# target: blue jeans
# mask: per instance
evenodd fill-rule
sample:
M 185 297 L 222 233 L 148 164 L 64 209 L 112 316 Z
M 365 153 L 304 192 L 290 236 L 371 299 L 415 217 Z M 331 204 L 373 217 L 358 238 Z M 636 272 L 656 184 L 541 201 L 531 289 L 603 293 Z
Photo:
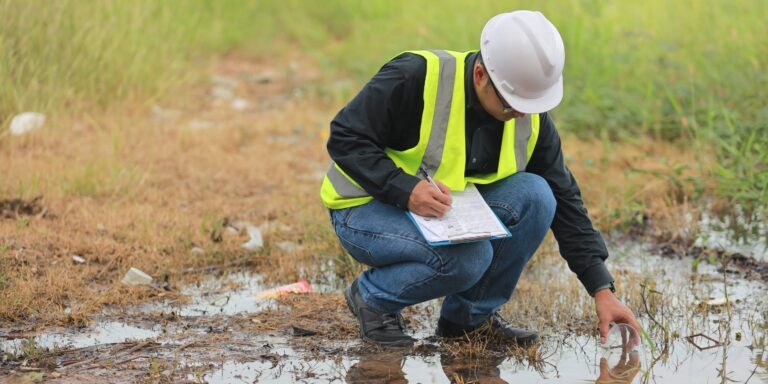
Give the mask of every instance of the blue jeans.
M 331 211 L 331 220 L 342 245 L 356 260 L 371 267 L 358 278 L 359 289 L 363 300 L 374 310 L 384 313 L 395 313 L 407 306 L 445 296 L 441 311 L 441 317 L 458 325 L 474 326 L 482 322 L 499 309 L 511 297 L 523 269 L 542 241 L 552 222 L 556 205 L 551 189 L 543 178 L 529 173 L 517 173 L 509 177 L 487 185 L 477 185 L 479 191 L 491 208 L 511 232 L 512 236 L 502 239 L 435 247 L 429 246 L 402 209 L 375 200 L 361 206 Z

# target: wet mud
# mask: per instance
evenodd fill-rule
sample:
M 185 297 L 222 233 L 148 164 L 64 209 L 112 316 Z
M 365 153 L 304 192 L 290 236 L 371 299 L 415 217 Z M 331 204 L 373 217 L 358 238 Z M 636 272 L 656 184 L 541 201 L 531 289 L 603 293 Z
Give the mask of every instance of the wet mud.
M 39 333 L 21 329 L 0 329 L 0 346 L 3 352 L 0 381 L 14 383 L 43 381 L 61 383 L 134 382 L 187 382 L 191 383 L 274 382 L 426 383 L 581 382 L 758 382 L 768 380 L 767 322 L 768 314 L 768 289 L 762 281 L 746 279 L 736 273 L 722 273 L 721 265 L 705 263 L 692 270 L 690 259 L 675 259 L 651 254 L 640 244 L 612 245 L 612 268 L 620 273 L 631 271 L 642 279 L 642 305 L 637 317 L 646 331 L 639 352 L 609 357 L 598 346 L 594 322 L 564 317 L 541 328 L 542 342 L 528 349 L 477 339 L 447 341 L 432 336 L 441 304 L 435 300 L 405 310 L 409 330 L 420 340 L 412 349 L 387 349 L 360 342 L 356 320 L 349 314 L 340 291 L 344 283 L 314 284 L 314 293 L 289 295 L 276 299 L 258 299 L 256 294 L 268 288 L 256 271 L 244 270 L 213 276 L 181 291 L 188 300 L 169 299 L 136 307 L 111 309 L 95 320 L 92 326 L 76 329 L 49 329 Z M 571 277 L 563 264 L 557 267 L 541 266 L 528 272 L 538 281 L 543 276 Z M 513 322 L 524 322 L 525 316 L 515 297 L 501 312 Z

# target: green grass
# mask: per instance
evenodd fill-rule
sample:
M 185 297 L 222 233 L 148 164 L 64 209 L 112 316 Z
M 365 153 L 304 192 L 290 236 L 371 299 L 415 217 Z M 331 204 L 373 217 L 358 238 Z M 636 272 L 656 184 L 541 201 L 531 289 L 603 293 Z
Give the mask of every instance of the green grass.
M 329 76 L 352 77 L 355 83 L 341 96 L 347 98 L 389 58 L 405 49 L 444 48 L 462 50 L 477 49 L 479 32 L 489 16 L 515 8 L 539 8 L 558 26 L 566 44 L 566 97 L 555 113 L 561 130 L 614 139 L 647 135 L 692 146 L 704 156 L 717 156 L 717 166 L 709 172 L 718 181 L 719 193 L 746 204 L 760 204 L 767 201 L 768 173 L 766 169 L 768 146 L 768 84 L 766 72 L 768 2 L 750 0 L 678 2 L 651 0 L 645 2 L 613 1 L 489 2 L 445 1 L 438 3 L 403 1 L 329 1 L 317 2 L 282 0 L 185 1 L 181 0 L 152 1 L 0 0 L 0 101 L 0 124 L 6 124 L 16 112 L 31 110 L 52 114 L 69 113 L 85 108 L 103 108 L 115 102 L 132 98 L 149 103 L 165 96 L 198 68 L 200 60 L 234 50 L 256 57 L 274 57 L 298 49 L 312 56 Z

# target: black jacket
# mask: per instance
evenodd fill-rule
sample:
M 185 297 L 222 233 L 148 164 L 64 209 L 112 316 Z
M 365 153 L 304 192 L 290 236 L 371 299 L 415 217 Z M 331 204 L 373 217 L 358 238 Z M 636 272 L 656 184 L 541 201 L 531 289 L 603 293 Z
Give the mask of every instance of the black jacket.
M 331 123 L 331 133 L 326 147 L 333 161 L 376 199 L 405 209 L 411 192 L 420 179 L 404 172 L 394 164 L 384 152 L 385 147 L 402 150 L 414 147 L 418 142 L 423 105 L 423 92 L 427 61 L 419 55 L 405 53 L 386 63 L 349 104 L 338 113 Z M 567 261 L 569 266 L 590 293 L 609 284 L 613 279 L 603 263 L 608 254 L 601 235 L 593 227 L 583 203 L 580 191 L 575 179 L 564 163 L 559 136 L 552 120 L 545 112 L 541 116 L 539 137 L 526 171 L 542 176 L 549 184 L 558 203 L 551 228 L 558 242 L 561 254 Z M 494 172 L 498 165 L 503 123 L 490 116 L 479 103 L 472 83 L 472 69 L 477 53 L 468 55 L 465 61 L 465 74 L 467 175 Z

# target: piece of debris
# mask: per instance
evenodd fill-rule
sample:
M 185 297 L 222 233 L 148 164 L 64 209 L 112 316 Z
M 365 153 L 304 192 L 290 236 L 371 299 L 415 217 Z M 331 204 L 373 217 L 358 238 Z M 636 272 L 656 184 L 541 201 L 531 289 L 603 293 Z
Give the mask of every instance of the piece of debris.
M 170 291 L 172 290 L 170 282 L 170 278 L 169 274 L 165 273 L 162 276 L 162 284 L 160 284 L 160 288 L 166 291 Z M 163 295 L 162 293 L 159 295 Z
M 78 264 L 84 264 L 86 263 L 86 259 L 85 259 L 79 255 L 72 255 L 72 261 Z
M 276 298 L 282 295 L 293 293 L 308 293 L 312 292 L 312 288 L 307 280 L 301 277 L 296 283 L 285 285 L 268 290 L 257 294 L 257 298 Z
M 45 207 L 41 206 L 40 203 L 43 197 L 44 196 L 40 195 L 28 200 L 22 199 L 21 198 L 5 200 L 0 200 L 0 218 L 16 219 L 23 215 L 28 216 L 36 215 L 40 218 L 46 211 Z
M 39 129 L 43 127 L 46 119 L 45 115 L 33 112 L 24 112 L 14 117 L 11 122 L 9 130 L 12 135 L 22 135 Z
M 238 111 L 242 111 L 246 110 L 249 106 L 249 102 L 245 99 L 241 98 L 235 98 L 230 104 L 231 108 L 234 110 Z
M 261 232 L 258 227 L 249 224 L 246 226 L 246 230 L 249 236 L 249 240 L 241 245 L 241 247 L 249 251 L 254 252 L 260 250 L 263 246 L 263 240 Z
M 190 251 L 191 254 L 196 255 L 203 255 L 205 254 L 205 250 L 203 248 L 199 247 L 192 247 Z
M 712 307 L 721 306 L 729 304 L 729 303 L 728 299 L 723 297 L 724 298 L 719 298 L 708 300 L 705 305 Z
M 722 345 L 719 341 L 701 333 L 688 336 L 685 339 L 700 351 L 718 347 Z
M 312 336 L 317 335 L 317 332 L 312 330 L 307 329 L 298 327 L 294 325 L 291 325 L 293 333 L 294 336 L 299 337 Z
M 149 275 L 142 271 L 134 267 L 132 267 L 124 276 L 121 281 L 126 284 L 131 285 L 149 285 L 153 282 L 153 278 Z
M 730 305 L 730 301 L 727 298 L 723 297 L 721 298 L 717 298 L 699 302 L 700 307 L 701 306 L 712 307 L 718 307 L 728 305 Z

